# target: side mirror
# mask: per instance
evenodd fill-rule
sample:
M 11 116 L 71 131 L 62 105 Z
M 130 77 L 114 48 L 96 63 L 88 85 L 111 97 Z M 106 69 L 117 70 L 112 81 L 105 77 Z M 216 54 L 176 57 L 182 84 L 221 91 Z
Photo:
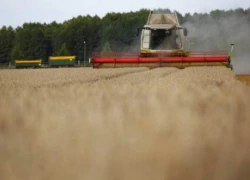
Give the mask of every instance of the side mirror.
M 184 35 L 185 36 L 189 35 L 188 34 L 188 32 L 187 28 L 185 28 L 183 29 Z
M 138 27 L 136 36 L 139 36 L 141 32 L 141 28 L 139 28 Z

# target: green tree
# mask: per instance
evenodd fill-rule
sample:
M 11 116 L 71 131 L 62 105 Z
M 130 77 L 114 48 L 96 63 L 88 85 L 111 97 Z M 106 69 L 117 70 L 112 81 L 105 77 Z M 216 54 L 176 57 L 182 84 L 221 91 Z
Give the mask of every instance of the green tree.
M 57 55 L 60 56 L 69 56 L 70 54 L 67 48 L 66 43 L 63 43 L 60 50 L 58 51 Z
M 20 45 L 20 47 L 23 54 L 26 59 L 46 59 L 48 54 L 47 52 L 48 50 L 49 49 L 47 40 L 44 34 L 44 30 L 46 26 L 42 24 L 38 23 L 24 23 L 22 27 L 18 27 L 16 30 L 16 34 L 15 43 L 21 44 Z
M 11 59 L 11 51 L 13 47 L 14 43 L 15 34 L 13 29 L 14 28 L 10 27 L 3 26 L 0 30 L 0 63 L 6 63 L 10 61 Z
M 23 59 L 24 58 L 23 54 L 21 50 L 20 44 L 15 44 L 14 48 L 12 50 L 11 54 L 11 58 L 12 62 L 13 62 L 18 59 Z
M 112 52 L 109 42 L 107 41 L 104 45 L 102 51 L 103 52 Z

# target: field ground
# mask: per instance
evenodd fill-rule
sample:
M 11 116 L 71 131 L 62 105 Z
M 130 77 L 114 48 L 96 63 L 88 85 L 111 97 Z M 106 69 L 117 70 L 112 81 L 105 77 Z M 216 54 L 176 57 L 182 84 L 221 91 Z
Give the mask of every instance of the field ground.
M 250 110 L 250 87 L 243 82 L 250 76 L 235 76 L 229 69 L 222 67 L 195 67 L 182 70 L 174 68 L 160 68 L 151 70 L 143 68 L 101 69 L 81 68 L 0 70 L 0 179 L 7 180 L 62 180 L 77 179 L 113 180 L 117 179 L 130 180 L 167 180 L 196 179 L 223 180 L 250 179 Z
M 250 85 L 250 74 L 244 74 L 240 75 L 236 75 L 236 78 L 241 81 L 246 83 L 246 84 Z

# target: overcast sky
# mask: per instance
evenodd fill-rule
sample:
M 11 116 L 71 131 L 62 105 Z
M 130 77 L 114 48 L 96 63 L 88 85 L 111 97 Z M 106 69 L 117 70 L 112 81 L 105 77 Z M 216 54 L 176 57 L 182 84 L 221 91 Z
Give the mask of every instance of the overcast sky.
M 0 27 L 4 25 L 10 25 L 14 27 L 20 26 L 25 22 L 44 22 L 48 23 L 53 21 L 62 22 L 66 20 L 70 19 L 79 15 L 97 15 L 103 17 L 106 13 L 111 12 L 123 12 L 136 11 L 142 8 L 154 9 L 155 8 L 168 8 L 171 10 L 176 10 L 183 14 L 187 12 L 210 12 L 210 10 L 219 9 L 224 9 L 226 10 L 241 7 L 245 9 L 250 7 L 250 0 L 182 0 L 102 0 L 36 0 L 1 0 L 0 7 Z

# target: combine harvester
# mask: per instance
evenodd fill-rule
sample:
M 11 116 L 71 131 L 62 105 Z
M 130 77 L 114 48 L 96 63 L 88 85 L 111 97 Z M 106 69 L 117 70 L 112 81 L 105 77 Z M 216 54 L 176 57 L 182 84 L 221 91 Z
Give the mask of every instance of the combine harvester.
M 141 45 L 140 52 L 96 52 L 92 54 L 91 61 L 93 68 L 107 68 L 130 67 L 147 67 L 151 68 L 162 67 L 172 67 L 183 68 L 193 66 L 223 66 L 231 68 L 231 57 L 227 51 L 187 51 L 188 41 L 187 37 L 188 33 L 187 29 L 180 26 L 176 12 L 172 14 L 155 14 L 151 10 L 146 24 L 142 29 L 141 34 Z M 233 49 L 233 44 L 232 46 L 231 53 Z

